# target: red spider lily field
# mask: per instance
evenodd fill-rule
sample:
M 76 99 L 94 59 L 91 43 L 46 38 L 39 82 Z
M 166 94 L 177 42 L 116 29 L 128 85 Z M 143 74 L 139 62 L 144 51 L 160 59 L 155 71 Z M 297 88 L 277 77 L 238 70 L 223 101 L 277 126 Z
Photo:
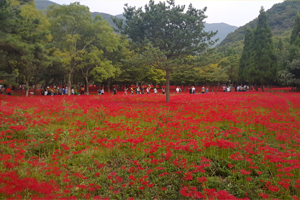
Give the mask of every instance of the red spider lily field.
M 166 103 L 164 95 L 142 95 L 126 96 L 122 95 L 60 96 L 21 97 L 0 95 L 0 199 L 30 199 L 34 198 L 49 199 L 217 199 L 298 199 L 300 195 L 300 93 L 260 92 L 249 92 L 241 93 L 231 92 L 188 95 L 171 95 L 171 103 Z

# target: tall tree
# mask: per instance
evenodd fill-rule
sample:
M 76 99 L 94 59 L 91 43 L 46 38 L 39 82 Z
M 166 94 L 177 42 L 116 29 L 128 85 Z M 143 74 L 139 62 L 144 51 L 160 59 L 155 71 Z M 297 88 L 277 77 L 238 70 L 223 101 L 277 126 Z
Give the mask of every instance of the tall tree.
M 83 59 L 81 55 L 85 55 L 91 45 L 104 47 L 107 51 L 112 50 L 111 48 L 117 48 L 107 44 L 115 42 L 115 38 L 113 34 L 113 29 L 109 26 L 108 22 L 103 20 L 101 16 L 97 16 L 94 21 L 88 7 L 80 5 L 78 2 L 68 5 L 63 5 L 61 6 L 51 5 L 47 12 L 47 15 L 52 26 L 51 26 L 53 37 L 53 46 L 56 50 L 54 51 L 54 55 L 62 58 L 62 63 L 67 72 L 68 87 L 71 88 L 71 79 L 73 74 L 78 68 Z M 70 90 L 69 88 L 68 93 L 70 96 Z M 90 50 L 94 50 L 91 47 Z
M 267 22 L 267 18 L 266 13 L 262 6 L 258 19 L 258 23 L 253 35 L 253 42 L 251 50 L 251 54 L 250 63 L 245 70 L 244 74 L 245 74 L 247 80 L 252 83 L 260 83 L 262 87 L 262 91 L 264 91 L 264 85 L 270 83 L 276 79 L 277 63 L 277 59 L 275 53 L 275 49 L 273 43 L 271 30 Z
M 300 50 L 299 46 L 300 42 L 300 17 L 299 12 L 296 17 L 295 22 L 290 39 L 289 56 L 288 60 L 286 60 L 287 66 L 286 64 L 285 69 L 281 70 L 278 74 L 279 75 L 279 79 L 283 82 L 284 85 L 288 85 L 293 87 L 296 86 L 299 91 L 300 87 Z
M 226 70 L 225 71 L 225 72 L 228 77 L 228 81 L 231 83 L 237 82 L 238 78 L 239 62 L 238 56 L 236 55 L 231 55 L 231 56 L 223 58 L 220 62 L 219 65 L 221 67 Z
M 298 13 L 295 19 L 295 21 L 294 25 L 290 39 L 290 43 L 295 45 L 299 45 L 300 41 L 300 34 L 299 36 L 300 30 L 300 17 L 299 13 Z
M 156 56 L 152 56 L 154 64 L 155 62 L 157 67 L 166 71 L 166 101 L 169 102 L 170 98 L 169 88 L 170 84 L 170 72 L 174 67 L 182 65 L 182 59 L 187 56 L 200 54 L 204 52 L 210 44 L 215 43 L 210 39 L 217 33 L 204 31 L 204 19 L 207 17 L 204 15 L 206 8 L 201 10 L 196 9 L 190 4 L 185 12 L 185 6 L 174 5 L 176 1 L 172 0 L 165 2 L 160 2 L 156 5 L 153 0 L 150 0 L 149 3 L 144 6 L 144 10 L 140 8 L 131 7 L 125 4 L 124 12 L 124 16 L 126 19 L 126 24 L 125 26 L 121 20 L 114 19 L 114 20 L 122 34 L 128 35 L 134 44 L 140 46 L 144 46 L 148 41 L 155 48 L 157 52 Z
M 250 64 L 251 48 L 252 48 L 253 34 L 252 29 L 249 27 L 247 27 L 247 28 L 244 41 L 244 45 L 242 53 L 239 64 L 239 68 L 238 72 L 239 78 L 241 81 L 247 81 L 246 78 L 247 76 L 243 73 L 245 73 L 245 68 Z
M 51 36 L 48 30 L 49 24 L 45 15 L 40 11 L 36 9 L 34 1 L 22 1 L 12 0 L 9 4 L 5 4 L 1 3 L 1 8 L 7 8 L 0 12 L 6 11 L 9 17 L 8 22 L 12 23 L 7 23 L 7 17 L 3 16 L 4 20 L 3 24 L 7 24 L 7 30 L 3 31 L 0 31 L 3 35 L 3 40 L 0 41 L 0 46 L 3 51 L 7 52 L 7 59 L 13 69 L 17 68 L 22 75 L 24 76 L 26 85 L 26 96 L 28 96 L 29 86 L 29 82 L 32 77 L 36 75 L 40 68 L 49 65 L 45 58 L 47 51 L 45 51 L 44 45 L 51 40 Z

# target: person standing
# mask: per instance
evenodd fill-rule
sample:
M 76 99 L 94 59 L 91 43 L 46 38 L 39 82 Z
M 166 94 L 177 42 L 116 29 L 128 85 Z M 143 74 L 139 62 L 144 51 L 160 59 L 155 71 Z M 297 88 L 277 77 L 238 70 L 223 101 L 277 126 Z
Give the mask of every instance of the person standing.
M 176 92 L 178 95 L 179 91 L 179 87 L 176 87 Z
M 140 89 L 138 85 L 137 90 L 137 94 L 140 94 Z
M 128 87 L 127 89 L 125 85 L 124 90 L 124 94 L 127 95 Z
M 84 95 L 84 88 L 85 87 L 81 86 L 81 90 L 80 94 L 83 95 Z
M 230 85 L 228 85 L 227 90 L 227 92 L 231 92 L 231 89 Z
M 163 96 L 165 93 L 165 89 L 166 88 L 162 87 L 162 92 Z
M 116 95 L 117 94 L 117 90 L 115 86 L 114 86 L 113 90 L 113 94 Z
M 203 86 L 201 90 L 203 95 L 205 92 L 205 87 Z
M 149 85 L 146 90 L 148 95 L 150 92 Z
M 131 90 L 131 95 L 135 94 L 134 93 L 134 90 L 132 86 L 131 88 L 130 92 Z
M 142 86 L 142 90 L 141 88 L 142 91 L 143 96 L 144 94 L 144 86 Z
M 104 85 L 101 90 L 101 95 L 104 95 Z
M 195 94 L 195 88 L 196 87 L 192 86 L 192 94 Z
M 154 94 L 157 94 L 157 90 L 158 89 L 154 88 Z
M 192 88 L 190 86 L 189 88 L 188 91 L 189 89 L 189 94 L 192 94 Z
M 10 96 L 11 96 L 11 90 L 9 85 L 6 89 L 6 94 Z

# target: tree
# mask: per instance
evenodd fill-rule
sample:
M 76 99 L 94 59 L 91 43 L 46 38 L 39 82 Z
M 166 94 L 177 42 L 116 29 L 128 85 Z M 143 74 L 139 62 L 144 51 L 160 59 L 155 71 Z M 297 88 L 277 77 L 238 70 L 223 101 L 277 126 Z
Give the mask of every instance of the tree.
M 288 85 L 293 87 L 296 86 L 299 91 L 300 87 L 300 50 L 299 46 L 300 42 L 300 16 L 298 13 L 295 20 L 295 23 L 291 34 L 290 41 L 289 53 L 289 57 L 286 61 L 287 64 L 283 70 L 279 71 L 278 76 L 279 74 L 279 78 L 283 83 L 284 85 Z
M 184 86 L 184 92 L 187 85 L 195 85 L 195 83 L 199 80 L 200 74 L 200 73 L 199 69 L 194 68 L 189 70 L 185 70 L 183 69 L 174 71 L 171 75 L 171 81 L 176 85 Z
M 153 66 L 155 66 L 166 71 L 166 101 L 169 102 L 170 98 L 169 88 L 170 84 L 170 74 L 171 70 L 178 66 L 182 66 L 183 59 L 187 56 L 191 55 L 192 56 L 203 53 L 209 45 L 215 43 L 210 39 L 217 33 L 204 31 L 204 19 L 207 17 L 203 14 L 207 9 L 200 10 L 193 8 L 191 3 L 185 13 L 185 6 L 176 6 L 174 0 L 172 0 L 155 4 L 153 0 L 150 0 L 148 4 L 144 6 L 144 11 L 140 8 L 130 7 L 125 3 L 124 16 L 126 19 L 126 25 L 123 25 L 122 20 L 117 20 L 115 17 L 114 21 L 122 34 L 128 35 L 128 36 L 134 44 L 140 47 L 150 42 L 156 51 L 156 55 L 151 57 Z
M 229 80 L 228 81 L 232 83 L 237 81 L 238 79 L 239 64 L 239 60 L 237 55 L 231 55 L 231 56 L 223 58 L 220 62 L 219 65 L 221 68 L 225 70 L 225 74 L 227 75 Z
M 49 24 L 45 15 L 40 11 L 36 10 L 34 1 L 15 1 L 17 0 L 9 2 L 12 4 L 1 4 L 1 13 L 4 11 L 8 13 L 9 19 L 5 19 L 3 23 L 4 25 L 6 20 L 13 23 L 11 25 L 7 24 L 8 25 L 8 29 L 4 31 L 1 31 L 4 36 L 2 41 L 0 41 L 0 46 L 2 50 L 7 52 L 7 56 L 6 58 L 10 64 L 13 68 L 18 68 L 20 73 L 24 76 L 26 85 L 26 96 L 28 96 L 29 86 L 29 82 L 32 77 L 37 74 L 40 68 L 49 65 L 45 58 L 47 54 L 47 51 L 45 51 L 44 45 L 51 40 L 51 36 L 48 30 Z
M 246 81 L 246 77 L 247 77 L 245 73 L 245 69 L 247 68 L 250 63 L 251 53 L 252 44 L 253 40 L 253 33 L 251 28 L 249 27 L 247 27 L 247 28 L 244 41 L 244 46 L 240 60 L 239 65 L 239 67 L 238 74 L 241 81 Z
M 113 29 L 109 26 L 108 22 L 103 20 L 101 16 L 97 16 L 94 21 L 88 7 L 80 5 L 77 1 L 77 3 L 72 3 L 69 5 L 64 5 L 60 6 L 52 5 L 47 11 L 47 15 L 52 26 L 51 27 L 53 35 L 53 47 L 55 50 L 53 54 L 57 57 L 61 57 L 62 66 L 66 69 L 67 73 L 68 85 L 71 89 L 71 78 L 73 73 L 77 70 L 83 59 L 81 56 L 83 55 L 87 55 L 88 49 L 91 45 L 98 47 L 100 46 L 104 48 L 109 51 L 116 47 L 107 44 L 115 43 L 115 38 L 113 34 Z M 70 88 L 67 93 L 70 95 Z
M 295 45 L 299 45 L 300 41 L 300 34 L 299 36 L 300 30 L 300 17 L 299 13 L 298 13 L 295 19 L 295 21 L 294 25 L 290 39 L 290 43 Z
M 260 11 L 260 14 L 258 18 L 258 23 L 253 35 L 253 41 L 251 51 L 251 56 L 249 66 L 246 66 L 243 73 L 248 81 L 252 83 L 260 83 L 262 87 L 262 91 L 264 91 L 264 84 L 268 84 L 276 78 L 277 64 L 277 60 L 273 43 L 272 38 L 272 33 L 270 28 L 267 22 L 267 18 L 266 13 L 262 7 Z

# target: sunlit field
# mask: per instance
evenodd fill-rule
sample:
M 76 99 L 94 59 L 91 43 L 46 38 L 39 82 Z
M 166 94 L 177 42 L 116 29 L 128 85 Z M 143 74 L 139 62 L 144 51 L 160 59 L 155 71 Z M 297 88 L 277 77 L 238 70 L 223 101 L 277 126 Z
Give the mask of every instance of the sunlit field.
M 0 95 L 0 199 L 29 199 L 33 198 L 52 199 L 66 198 L 71 199 L 230 199 L 298 199 L 300 195 L 300 93 L 260 92 L 248 92 L 240 93 L 232 92 L 230 93 L 220 93 L 171 95 L 171 102 L 166 104 L 164 95 L 124 95 L 56 96 L 21 97 Z

